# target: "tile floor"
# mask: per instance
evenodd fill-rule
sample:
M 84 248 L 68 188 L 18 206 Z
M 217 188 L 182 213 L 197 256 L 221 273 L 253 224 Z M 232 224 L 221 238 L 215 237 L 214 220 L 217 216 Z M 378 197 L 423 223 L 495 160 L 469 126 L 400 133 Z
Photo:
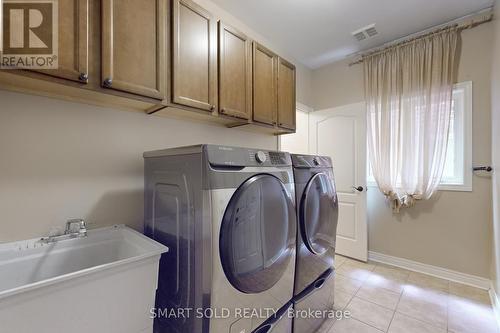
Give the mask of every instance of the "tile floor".
M 336 256 L 336 263 L 337 271 L 335 293 L 335 309 L 350 310 L 351 318 L 328 323 L 319 331 L 323 333 L 378 333 L 382 332 L 395 333 L 499 333 L 497 327 L 487 291 L 482 290 L 453 282 L 383 264 L 358 262 L 341 256 Z

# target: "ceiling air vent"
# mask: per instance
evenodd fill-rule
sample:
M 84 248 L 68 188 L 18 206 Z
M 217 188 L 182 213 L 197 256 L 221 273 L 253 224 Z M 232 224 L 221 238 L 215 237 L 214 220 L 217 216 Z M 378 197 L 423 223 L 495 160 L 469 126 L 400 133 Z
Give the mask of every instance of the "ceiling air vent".
M 352 35 L 359 41 L 363 41 L 364 40 L 375 36 L 379 34 L 375 27 L 375 23 L 367 26 L 353 32 L 352 31 Z

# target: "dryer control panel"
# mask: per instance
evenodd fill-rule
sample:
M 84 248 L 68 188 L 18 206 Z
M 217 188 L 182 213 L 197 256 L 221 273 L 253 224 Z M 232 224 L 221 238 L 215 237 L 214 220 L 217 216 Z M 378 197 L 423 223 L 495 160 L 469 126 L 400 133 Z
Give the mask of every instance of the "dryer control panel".
M 206 145 L 205 148 L 209 163 L 215 166 L 232 166 L 239 167 L 252 166 L 256 167 L 283 166 L 289 166 L 292 164 L 290 154 L 285 152 L 280 152 L 246 148 L 212 145 Z
M 330 158 L 326 156 L 306 155 L 301 155 L 291 154 L 292 163 L 295 168 L 323 168 L 328 167 L 326 168 L 332 167 L 332 162 Z

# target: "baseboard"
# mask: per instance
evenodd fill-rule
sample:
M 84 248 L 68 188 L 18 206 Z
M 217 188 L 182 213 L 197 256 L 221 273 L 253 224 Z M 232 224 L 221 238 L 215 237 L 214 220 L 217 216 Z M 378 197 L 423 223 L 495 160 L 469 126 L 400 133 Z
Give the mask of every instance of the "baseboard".
M 371 251 L 368 252 L 369 260 L 391 265 L 413 271 L 460 283 L 486 290 L 490 290 L 491 286 L 491 281 L 485 278 L 459 272 L 410 260 L 406 259 L 383 254 Z
M 494 313 L 497 324 L 497 325 L 500 329 L 500 301 L 498 298 L 498 296 L 494 287 L 493 282 L 489 290 L 489 294 Z

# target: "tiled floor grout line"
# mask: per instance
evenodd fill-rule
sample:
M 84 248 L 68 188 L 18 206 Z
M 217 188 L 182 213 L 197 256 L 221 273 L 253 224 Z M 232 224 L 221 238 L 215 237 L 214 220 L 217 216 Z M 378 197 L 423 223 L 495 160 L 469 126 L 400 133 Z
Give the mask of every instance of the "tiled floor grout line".
M 376 327 L 366 322 L 361 319 L 353 317 L 350 318 L 353 319 L 362 323 L 368 326 L 369 326 L 374 329 L 381 332 L 385 332 Z
M 362 262 L 352 261 L 348 259 L 342 262 L 336 269 L 344 268 L 343 272 L 338 275 L 345 281 L 347 287 L 353 294 L 349 293 L 349 299 L 344 308 L 346 310 L 351 305 L 355 298 L 380 307 L 387 310 L 393 311 L 387 328 L 384 332 L 389 332 L 395 319 L 396 312 L 400 315 L 425 325 L 450 333 L 450 312 L 453 294 L 451 291 L 452 286 L 450 280 L 439 278 L 447 284 L 441 283 L 435 284 L 432 280 L 428 282 L 420 277 L 416 280 L 412 277 L 412 273 L 421 274 L 433 278 L 433 276 L 426 274 L 390 265 L 373 262 L 368 262 L 366 267 Z M 445 304 L 446 308 L 444 321 L 446 325 L 440 326 L 433 322 L 399 311 L 403 297 L 414 297 L 408 288 L 413 285 L 429 291 L 432 293 L 441 294 L 445 298 L 446 303 L 439 303 L 441 307 Z M 393 293 L 397 293 L 397 289 L 401 290 L 394 310 L 386 306 L 374 302 L 374 301 L 358 296 L 362 288 L 372 285 L 370 281 L 371 278 L 369 273 L 376 275 L 380 275 L 400 286 L 392 289 L 392 285 L 383 285 L 373 284 L 373 288 Z M 362 319 L 353 316 L 352 318 L 380 332 L 380 329 L 366 322 Z M 474 296 L 461 295 L 457 292 L 458 297 L 475 301 Z M 359 272 L 361 277 L 368 276 L 368 278 L 359 279 L 359 275 L 356 275 L 356 270 L 364 271 L 368 273 Z M 426 297 L 422 300 L 434 303 L 433 297 L 428 299 Z M 407 274 L 399 274 L 397 270 L 403 270 Z M 363 312 L 356 314 L 363 319 Z M 339 291 L 346 293 L 348 291 L 344 289 Z M 394 274 L 389 269 L 395 269 Z M 459 291 L 467 294 L 467 290 L 463 291 Z M 366 295 L 369 299 L 372 296 Z M 387 267 L 389 270 L 383 270 Z M 491 307 L 491 304 L 486 304 Z
M 339 274 L 340 275 L 347 279 L 356 280 L 362 283 L 356 290 L 352 296 L 348 304 L 345 307 L 346 309 L 355 297 L 362 300 L 381 307 L 385 309 L 393 311 L 393 315 L 389 324 L 388 328 L 386 332 L 389 330 L 393 320 L 402 297 L 405 291 L 403 286 L 403 290 L 399 294 L 398 301 L 394 310 L 381 305 L 369 300 L 356 296 L 360 290 L 367 282 L 368 279 L 363 280 L 356 279 L 345 275 Z M 435 327 L 434 324 L 425 321 L 406 314 L 402 314 L 408 317 L 428 325 Z M 374 328 L 379 329 L 371 325 L 358 318 L 353 318 L 368 325 Z M 407 284 L 409 279 L 409 273 L 408 276 L 404 279 L 403 284 Z M 392 290 L 381 287 L 379 288 L 390 292 L 397 293 Z M 448 333 L 448 314 L 447 312 L 446 325 L 446 330 Z M 373 272 L 379 264 L 376 263 L 374 268 L 369 271 Z M 395 266 L 388 265 L 386 266 L 397 268 L 399 268 Z M 449 311 L 449 307 L 447 304 L 447 311 Z M 410 275 L 412 271 L 409 271 Z M 343 264 L 346 262 L 344 260 Z
M 446 294 L 447 294 L 446 315 L 446 326 L 445 331 L 448 333 L 449 331 L 449 294 L 450 296 L 449 289 L 449 283 L 450 281 L 445 279 L 441 279 L 446 281 L 447 283 Z M 425 324 L 438 328 L 438 326 L 437 326 L 433 323 L 428 322 L 419 318 L 416 318 L 410 315 L 404 313 L 400 313 L 408 317 Z M 398 307 L 405 290 L 405 288 L 403 288 L 403 292 L 401 293 L 401 297 L 399 301 L 398 302 Z M 438 289 L 433 291 L 441 293 L 444 291 Z M 410 277 L 409 275 L 405 282 L 405 284 L 407 284 Z M 410 271 L 410 275 L 411 273 L 416 271 Z M 396 306 L 396 312 L 398 312 Z M 428 274 L 420 273 L 426 275 Z M 420 272 L 415 272 L 418 273 Z
M 390 321 L 386 331 L 387 333 L 390 329 L 391 325 L 396 313 L 397 307 L 398 306 L 401 299 L 402 295 L 404 291 L 404 289 L 399 295 L 398 301 L 393 311 L 393 313 Z M 376 269 L 379 264 L 376 264 L 374 270 Z
M 393 317 L 392 317 L 388 327 L 387 332 L 389 332 L 391 326 L 398 308 L 399 304 L 404 293 L 405 291 L 403 286 L 403 290 L 400 293 L 398 300 L 398 301 L 394 310 Z M 408 277 L 404 280 L 405 285 L 409 278 L 409 274 Z
M 362 300 L 367 302 L 378 306 L 383 308 L 387 310 L 394 311 L 396 310 L 394 309 L 392 309 L 369 300 L 362 297 L 359 297 L 357 294 L 361 288 L 362 287 L 360 287 L 353 296 L 353 298 L 355 297 Z M 399 304 L 399 299 L 398 302 Z
M 346 279 L 355 280 L 362 283 L 358 289 L 357 288 L 355 293 L 357 293 L 362 286 L 369 281 L 367 280 L 369 279 L 361 280 L 351 277 L 347 276 L 340 273 L 336 273 Z M 394 293 L 399 293 L 395 291 L 387 288 L 381 287 L 377 287 L 384 290 L 385 291 L 386 291 Z M 402 293 L 400 292 L 399 292 L 400 294 Z
M 444 329 L 447 333 L 448 331 L 448 329 L 446 328 L 439 327 L 434 324 L 428 322 L 419 318 L 416 318 L 412 316 L 402 312 L 396 311 L 399 314 L 407 317 L 419 322 L 430 326 L 434 328 L 437 328 L 442 330 Z
M 398 303 L 393 311 L 391 319 L 387 327 L 386 333 L 387 332 L 388 332 L 392 323 L 393 320 L 396 312 L 397 306 L 399 303 L 399 301 L 401 297 L 402 293 L 400 293 L 400 295 L 398 299 Z M 377 268 L 378 264 L 375 264 L 375 266 L 374 271 Z
M 449 316 L 450 306 L 450 282 L 451 281 L 447 280 L 447 290 L 448 294 L 447 299 L 447 304 L 446 321 L 446 332 L 449 332 L 449 320 L 450 314 Z
M 360 286 L 359 286 L 352 296 L 350 301 L 349 301 L 348 305 L 346 305 L 345 309 L 347 309 L 354 299 L 355 298 L 357 298 L 367 302 L 381 307 L 385 309 L 393 311 L 393 316 L 390 323 L 385 332 L 387 332 L 389 328 L 395 313 L 395 310 L 390 309 L 373 302 L 357 296 L 358 293 L 362 287 L 367 281 L 367 279 L 363 281 L 362 282 Z M 378 328 L 366 322 L 359 318 L 352 317 L 352 318 L 361 322 L 377 330 L 381 331 L 383 331 Z M 375 266 L 371 271 L 372 273 L 376 266 L 376 265 Z M 345 276 L 343 277 L 350 278 Z M 344 275 L 340 274 L 341 275 L 343 276 Z
M 369 326 L 379 331 L 381 331 L 380 329 L 368 323 L 367 323 L 361 319 L 357 318 L 351 316 L 351 318 L 352 318 Z M 359 289 L 358 287 L 358 289 L 352 296 L 350 300 L 346 306 L 345 305 L 344 309 L 347 309 L 352 302 L 356 296 L 356 294 Z
M 353 297 L 355 297 L 369 303 L 376 305 L 385 309 L 388 310 L 392 311 L 396 311 L 397 310 L 393 309 L 387 307 L 374 302 L 370 300 L 366 299 L 362 297 L 356 296 L 358 295 L 353 295 Z
M 393 319 L 396 313 L 396 312 L 420 322 L 430 326 L 438 328 L 434 323 L 431 323 L 426 321 L 419 318 L 416 318 L 411 315 L 399 312 L 398 309 L 399 304 L 405 292 L 405 287 L 403 287 L 403 289 L 398 300 L 398 302 L 395 309 Z M 447 333 L 448 331 L 448 318 L 449 304 L 447 304 L 447 310 L 446 327 L 445 329 Z M 407 275 L 409 276 L 405 278 L 404 282 L 405 286 L 407 284 L 410 277 L 410 275 Z M 396 266 L 392 266 L 390 267 L 394 267 L 398 268 Z M 413 271 L 409 271 L 411 275 L 411 273 Z M 449 299 L 447 299 L 447 302 L 449 302 Z M 389 324 L 393 324 L 391 319 L 391 323 Z M 390 329 L 390 325 L 389 326 Z

